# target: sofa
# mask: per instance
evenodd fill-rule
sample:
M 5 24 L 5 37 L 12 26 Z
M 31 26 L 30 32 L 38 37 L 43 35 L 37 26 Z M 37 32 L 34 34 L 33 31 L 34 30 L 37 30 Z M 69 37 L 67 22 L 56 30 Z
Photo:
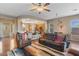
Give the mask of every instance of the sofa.
M 40 35 L 39 37 L 39 33 L 35 33 L 27 32 L 17 32 L 14 36 L 15 42 L 16 43 L 14 43 L 16 47 L 14 47 L 16 48 L 12 50 L 7 54 L 10 56 L 32 56 L 32 54 L 33 56 L 32 51 L 35 51 L 31 48 L 33 48 L 31 45 L 32 40 L 34 39 L 36 39 L 34 40 L 39 39 Z
M 59 33 L 55 32 L 56 33 L 45 33 L 46 37 L 45 41 L 44 38 L 42 41 L 40 38 L 39 43 L 47 46 L 51 48 L 55 49 L 59 51 L 64 52 L 64 50 L 66 47 L 67 49 L 70 43 L 67 39 L 66 37 L 68 36 L 61 34 L 63 33 Z M 65 44 L 66 42 L 66 46 Z

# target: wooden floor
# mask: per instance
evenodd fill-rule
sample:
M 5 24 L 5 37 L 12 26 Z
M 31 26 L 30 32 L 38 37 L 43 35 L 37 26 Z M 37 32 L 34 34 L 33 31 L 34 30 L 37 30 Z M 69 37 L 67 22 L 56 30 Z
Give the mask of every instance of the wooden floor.
M 2 39 L 0 40 L 2 43 L 2 53 L 0 55 L 5 56 L 7 55 L 7 53 L 10 49 L 10 38 L 8 37 L 4 38 L 0 38 Z
M 75 49 L 75 50 L 79 51 L 79 41 L 71 41 L 71 48 Z

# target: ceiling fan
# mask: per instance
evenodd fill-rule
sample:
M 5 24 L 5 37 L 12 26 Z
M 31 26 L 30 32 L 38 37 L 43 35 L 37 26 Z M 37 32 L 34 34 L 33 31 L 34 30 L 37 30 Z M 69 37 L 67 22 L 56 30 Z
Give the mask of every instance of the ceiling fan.
M 48 9 L 48 5 L 51 3 L 32 3 L 32 7 L 31 11 L 37 11 L 39 14 L 44 11 L 49 12 L 51 11 Z

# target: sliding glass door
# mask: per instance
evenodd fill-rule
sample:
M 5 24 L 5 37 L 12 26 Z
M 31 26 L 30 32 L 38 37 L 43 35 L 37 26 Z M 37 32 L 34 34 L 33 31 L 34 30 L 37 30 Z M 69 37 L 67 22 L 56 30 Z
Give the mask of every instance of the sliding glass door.
M 0 23 L 0 53 L 1 55 L 3 50 L 2 47 L 2 39 L 3 35 L 4 25 L 3 23 Z
M 0 38 L 3 37 L 4 28 L 4 24 L 2 23 L 0 23 Z
M 11 33 L 11 28 L 12 30 L 11 25 L 12 24 L 6 23 L 0 23 L 0 38 L 7 37 L 9 37 Z

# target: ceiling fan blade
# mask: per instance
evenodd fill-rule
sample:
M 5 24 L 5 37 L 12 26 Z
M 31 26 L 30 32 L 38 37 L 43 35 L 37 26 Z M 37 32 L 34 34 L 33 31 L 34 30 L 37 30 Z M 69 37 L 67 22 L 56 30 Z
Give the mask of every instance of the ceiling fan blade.
M 47 6 L 51 3 L 45 3 L 44 6 Z
M 46 11 L 50 12 L 50 10 L 48 9 L 43 9 Z
M 29 11 L 33 11 L 37 9 L 32 9 Z
M 33 3 L 31 4 L 37 6 L 37 4 L 35 3 Z

